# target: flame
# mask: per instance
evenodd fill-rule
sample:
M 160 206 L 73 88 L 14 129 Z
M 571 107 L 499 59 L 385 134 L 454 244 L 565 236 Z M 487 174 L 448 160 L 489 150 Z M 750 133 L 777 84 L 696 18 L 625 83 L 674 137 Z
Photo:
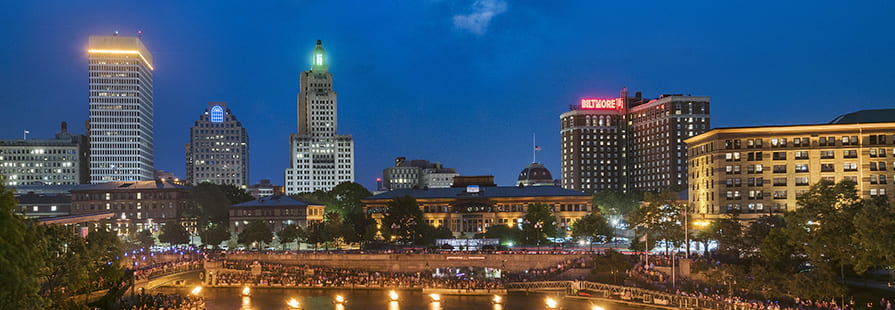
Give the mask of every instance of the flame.
M 202 290 L 202 288 L 201 286 L 197 286 L 190 292 L 194 295 L 198 295 Z
M 441 300 L 441 296 L 438 294 L 437 294 L 434 293 L 429 295 L 432 300 L 432 301 L 437 302 Z
M 392 289 L 389 293 L 389 297 L 391 301 L 397 301 L 399 298 L 398 294 L 393 290 Z
M 492 299 L 492 302 L 496 304 L 498 304 L 502 303 L 502 297 L 498 295 L 494 295 Z
M 300 307 L 300 303 L 294 298 L 291 298 L 288 302 L 287 300 L 287 305 L 291 308 L 298 308 Z
M 552 298 L 547 297 L 545 301 L 547 308 L 551 309 L 555 309 L 559 306 L 558 305 L 557 301 Z
M 247 286 L 245 286 L 242 291 L 242 295 L 249 295 L 250 293 L 250 288 Z
M 344 297 L 340 295 L 338 295 L 335 297 L 335 301 L 338 303 L 344 303 L 345 301 Z

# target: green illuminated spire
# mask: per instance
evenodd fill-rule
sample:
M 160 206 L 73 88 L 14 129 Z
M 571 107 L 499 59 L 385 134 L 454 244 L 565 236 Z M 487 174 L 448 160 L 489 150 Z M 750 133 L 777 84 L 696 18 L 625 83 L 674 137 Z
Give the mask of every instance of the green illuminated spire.
M 316 48 L 313 53 L 313 55 L 311 71 L 320 71 L 324 72 L 328 71 L 328 66 L 326 60 L 326 55 L 325 50 L 322 45 L 322 40 L 317 40 Z

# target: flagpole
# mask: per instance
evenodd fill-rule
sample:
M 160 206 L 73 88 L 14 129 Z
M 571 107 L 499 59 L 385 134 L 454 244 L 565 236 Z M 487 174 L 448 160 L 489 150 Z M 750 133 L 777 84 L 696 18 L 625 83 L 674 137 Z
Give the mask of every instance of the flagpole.
M 534 132 L 533 134 L 533 162 L 531 163 L 536 163 L 536 154 L 537 150 L 536 137 Z

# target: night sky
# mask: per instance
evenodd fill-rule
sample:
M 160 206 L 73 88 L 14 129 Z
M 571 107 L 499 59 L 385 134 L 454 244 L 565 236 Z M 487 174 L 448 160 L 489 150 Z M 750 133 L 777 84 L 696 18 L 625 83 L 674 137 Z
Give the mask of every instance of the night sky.
M 88 115 L 87 39 L 89 35 L 134 35 L 142 29 L 144 42 L 154 56 L 155 166 L 185 177 L 184 144 L 188 142 L 190 128 L 210 101 L 226 101 L 250 134 L 251 183 L 267 178 L 280 185 L 289 162 L 289 134 L 296 132 L 296 96 L 299 89 L 299 72 L 309 69 L 315 39 L 323 40 L 338 97 L 340 134 L 353 134 L 356 145 L 356 181 L 374 190 L 376 177 L 398 156 L 439 161 L 465 175 L 493 174 L 498 185 L 512 185 L 520 171 L 532 160 L 532 133 L 543 149 L 537 156 L 558 178 L 560 174 L 559 116 L 582 97 L 613 97 L 624 86 L 650 97 L 671 93 L 711 96 L 713 127 L 824 123 L 838 115 L 862 109 L 895 107 L 892 91 L 895 84 L 895 2 L 879 0 L 859 1 L 515 1 L 504 0 L 298 1 L 4 1 L 0 6 L 0 58 L 3 64 L 0 85 L 0 139 L 21 138 L 23 130 L 30 130 L 32 138 L 50 138 L 66 120 L 72 132 L 81 134 Z

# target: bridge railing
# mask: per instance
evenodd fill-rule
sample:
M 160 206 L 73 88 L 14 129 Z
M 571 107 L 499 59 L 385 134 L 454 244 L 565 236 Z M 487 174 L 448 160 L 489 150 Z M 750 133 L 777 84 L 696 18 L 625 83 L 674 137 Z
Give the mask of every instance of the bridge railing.
M 684 308 L 697 308 L 721 310 L 735 310 L 739 308 L 736 304 L 708 299 L 658 292 L 641 288 L 612 285 L 603 283 L 584 281 L 543 281 L 539 282 L 519 282 L 509 283 L 505 285 L 506 289 L 511 290 L 566 290 L 570 292 L 581 290 L 586 290 L 598 292 L 602 292 L 603 297 L 609 298 L 615 296 L 627 301 L 641 300 L 645 303 L 667 306 L 672 306 Z

